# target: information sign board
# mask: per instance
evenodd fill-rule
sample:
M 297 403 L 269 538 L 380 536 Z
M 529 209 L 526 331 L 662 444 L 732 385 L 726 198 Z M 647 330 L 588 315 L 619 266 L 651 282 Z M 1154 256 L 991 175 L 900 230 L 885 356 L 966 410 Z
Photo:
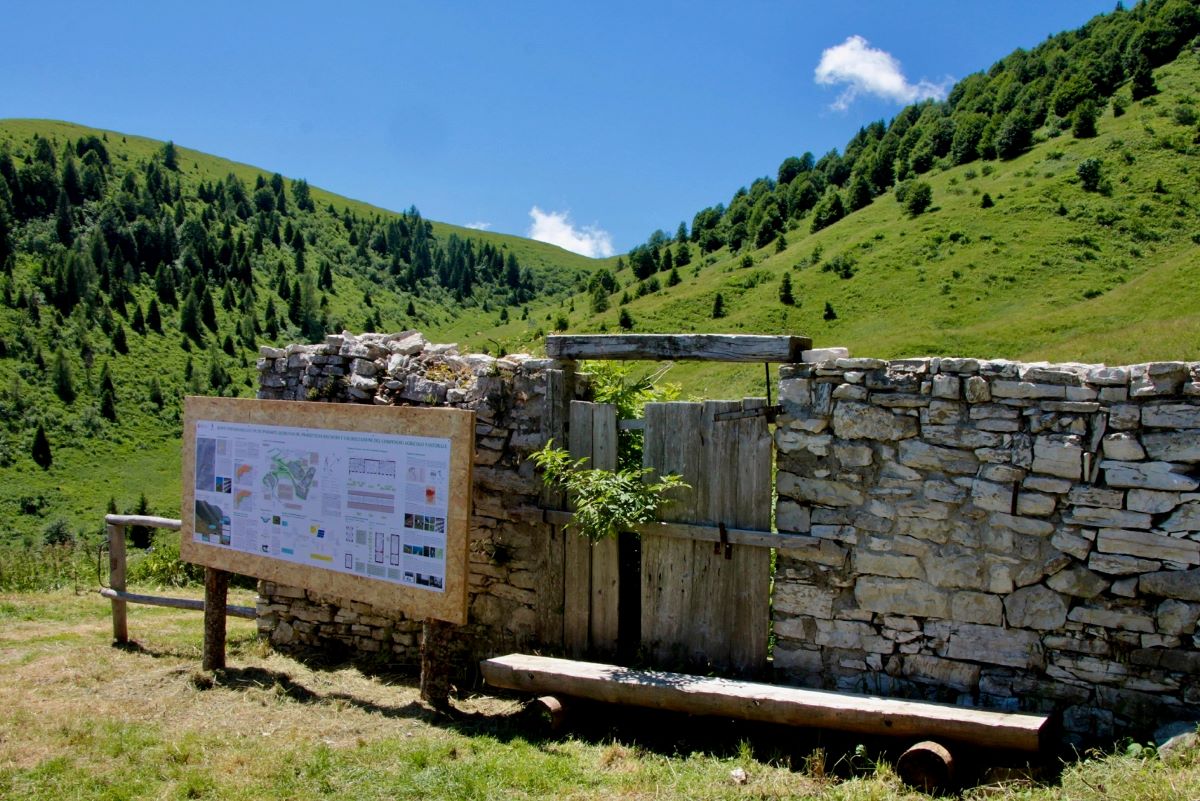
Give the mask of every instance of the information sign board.
M 430 617 L 457 623 L 466 622 L 467 551 L 474 413 L 466 410 L 192 397 L 185 399 L 184 474 L 181 556 L 187 561 L 400 611 L 414 618 Z

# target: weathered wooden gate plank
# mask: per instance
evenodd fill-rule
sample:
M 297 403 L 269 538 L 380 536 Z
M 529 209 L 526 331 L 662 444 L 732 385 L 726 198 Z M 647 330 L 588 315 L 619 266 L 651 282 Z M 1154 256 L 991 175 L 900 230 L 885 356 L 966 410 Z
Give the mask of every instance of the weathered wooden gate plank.
M 571 655 L 580 656 L 588 651 L 590 635 L 591 580 L 591 547 L 589 542 L 568 529 L 564 544 L 565 551 L 564 568 L 564 647 Z M 580 401 L 572 401 L 570 407 L 569 449 L 572 460 L 592 457 L 593 427 L 592 403 Z
M 801 362 L 803 351 L 811 349 L 811 338 L 800 336 L 730 335 L 716 334 L 691 335 L 646 334 L 550 335 L 545 338 L 548 357 L 562 359 L 657 360 L 695 360 L 733 362 Z
M 592 545 L 591 564 L 591 588 L 590 641 L 592 653 L 611 655 L 617 654 L 619 623 L 619 546 L 617 538 L 607 538 Z M 617 440 L 616 407 L 612 404 L 592 404 L 592 458 L 590 465 L 596 469 L 613 470 L 617 469 Z
M 642 539 L 642 643 L 653 659 L 661 661 L 678 656 L 672 651 L 679 644 L 679 632 L 690 626 L 688 601 L 693 580 L 693 542 L 651 537 Z M 646 466 L 653 467 L 659 475 L 672 473 L 680 475 L 693 484 L 691 490 L 679 490 L 672 493 L 673 502 L 667 505 L 660 517 L 668 521 L 690 521 L 707 505 L 707 485 L 694 479 L 699 475 L 703 448 L 701 408 L 699 404 L 671 403 L 652 403 L 645 406 L 647 425 L 643 459 Z
M 546 646 L 561 647 L 563 643 L 564 623 L 564 573 L 565 549 L 564 532 L 561 525 L 552 525 L 547 528 L 538 561 L 540 579 L 537 590 L 538 618 L 538 640 Z M 560 448 L 565 443 L 569 412 L 569 399 L 573 385 L 574 374 L 569 364 L 567 370 L 547 370 L 547 401 L 542 426 L 543 440 L 553 440 Z M 543 487 L 541 499 L 542 508 L 560 509 L 564 501 L 563 491 L 550 487 Z
M 770 610 L 770 551 L 762 548 L 735 547 L 733 551 L 734 581 L 732 601 L 733 619 L 731 625 L 730 664 L 743 675 L 757 673 L 766 667 Z M 771 524 L 772 468 L 772 442 L 765 417 L 743 419 L 727 424 L 737 426 L 739 449 L 737 510 L 733 521 L 736 526 L 754 529 L 769 529 Z M 766 398 L 749 398 L 742 402 L 742 409 L 751 409 L 766 405 Z

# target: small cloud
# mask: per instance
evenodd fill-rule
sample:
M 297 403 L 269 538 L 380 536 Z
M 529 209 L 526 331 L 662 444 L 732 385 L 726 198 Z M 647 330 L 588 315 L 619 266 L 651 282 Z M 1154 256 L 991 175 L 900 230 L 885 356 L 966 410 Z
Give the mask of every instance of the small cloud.
M 816 83 L 823 85 L 845 85 L 845 89 L 832 105 L 835 110 L 845 111 L 861 92 L 899 103 L 909 103 L 930 98 L 943 99 L 952 80 L 948 78 L 939 84 L 923 80 L 913 84 L 909 83 L 902 71 L 899 61 L 886 51 L 870 47 L 867 39 L 854 34 L 841 44 L 824 50 L 815 72 Z
M 478 221 L 476 222 L 468 223 L 463 226 L 469 229 L 480 230 L 487 230 L 491 228 L 492 224 L 489 222 Z
M 570 219 L 568 212 L 544 212 L 534 205 L 529 213 L 533 221 L 528 230 L 527 234 L 531 239 L 555 245 L 576 253 L 593 258 L 612 256 L 614 252 L 611 234 L 596 226 L 575 226 Z

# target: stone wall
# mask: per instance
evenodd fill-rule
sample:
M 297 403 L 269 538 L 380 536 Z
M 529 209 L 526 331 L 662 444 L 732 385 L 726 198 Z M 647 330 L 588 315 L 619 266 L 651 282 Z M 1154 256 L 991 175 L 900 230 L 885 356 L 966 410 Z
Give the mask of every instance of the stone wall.
M 1194 718 L 1200 698 L 1200 654 L 1196 632 L 1200 594 L 1200 364 L 1160 363 L 1115 367 L 936 358 L 890 361 L 838 358 L 781 369 L 780 399 L 786 410 L 778 422 L 778 528 L 818 538 L 809 550 L 780 552 L 774 594 L 775 667 L 780 681 L 1027 711 L 1060 712 L 1068 735 L 1078 740 L 1138 729 L 1163 719 Z
M 524 356 L 496 358 L 480 354 L 460 355 L 453 345 L 431 345 L 416 331 L 390 335 L 345 333 L 327 337 L 323 344 L 259 349 L 260 398 L 425 406 L 447 406 L 474 410 L 477 416 L 473 474 L 473 512 L 470 520 L 469 623 L 457 631 L 456 641 L 463 650 L 461 665 L 468 672 L 476 657 L 554 643 L 553 620 L 562 603 L 539 593 L 551 538 L 563 536 L 541 522 L 539 503 L 541 484 L 526 456 L 547 441 L 548 373 L 569 367 L 563 363 Z M 332 648 L 355 654 L 372 653 L 388 663 L 417 665 L 421 623 L 359 602 L 323 596 L 302 589 L 260 582 L 258 610 L 259 632 L 282 650 L 303 647 Z

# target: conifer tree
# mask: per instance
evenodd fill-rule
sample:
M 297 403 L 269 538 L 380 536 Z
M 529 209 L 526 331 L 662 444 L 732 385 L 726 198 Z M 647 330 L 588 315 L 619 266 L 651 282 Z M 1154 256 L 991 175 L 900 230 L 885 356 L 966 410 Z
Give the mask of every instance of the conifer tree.
M 779 298 L 781 303 L 785 305 L 791 306 L 795 304 L 795 299 L 793 294 L 792 285 L 790 274 L 785 272 L 782 277 L 779 289 Z
M 711 315 L 713 319 L 723 318 L 726 314 L 725 310 L 723 297 L 721 293 L 717 293 L 714 298 Z
M 56 353 L 53 367 L 52 378 L 55 392 L 64 403 L 70 404 L 75 400 L 76 396 L 72 375 L 65 351 L 60 344 Z
M 112 337 L 113 350 L 120 354 L 127 354 L 129 349 L 125 332 L 124 327 L 118 323 L 115 328 Z
M 113 422 L 117 420 L 115 387 L 112 377 L 109 363 L 105 362 L 101 370 L 99 395 L 100 411 L 101 416 Z
M 147 328 L 157 333 L 162 333 L 162 322 L 157 300 L 158 299 L 152 298 L 148 307 L 145 323 Z
M 44 469 L 48 469 L 53 462 L 51 447 L 43 425 L 39 423 L 33 441 L 31 451 L 31 455 L 34 461 Z

